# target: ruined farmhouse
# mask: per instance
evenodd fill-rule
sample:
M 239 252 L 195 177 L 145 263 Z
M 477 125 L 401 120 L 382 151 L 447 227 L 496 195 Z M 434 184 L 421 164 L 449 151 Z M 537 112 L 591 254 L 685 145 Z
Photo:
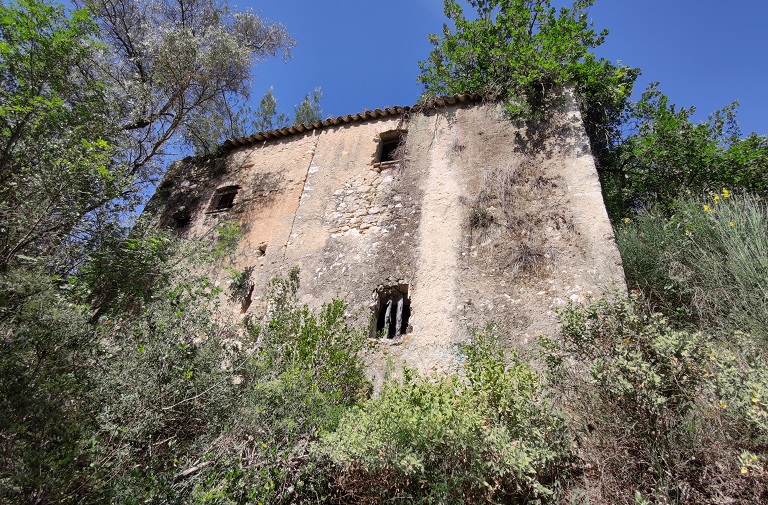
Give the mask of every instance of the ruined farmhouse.
M 223 222 L 234 224 L 243 232 L 234 253 L 210 270 L 211 278 L 226 289 L 233 268 L 248 277 L 241 298 L 228 302 L 234 315 L 263 310 L 265 287 L 271 278 L 299 267 L 299 301 L 316 307 L 336 297 L 348 301 L 351 317 L 360 317 L 380 344 L 379 372 L 385 359 L 407 363 L 423 372 L 452 372 L 457 365 L 457 343 L 467 339 L 471 328 L 494 323 L 509 345 L 526 347 L 541 333 L 554 333 L 558 306 L 624 286 L 620 260 L 604 205 L 596 171 L 578 109 L 569 96 L 559 113 L 537 131 L 510 120 L 503 106 L 470 94 L 436 99 L 415 107 L 390 107 L 262 133 L 226 142 L 224 155 L 214 160 L 185 159 L 172 165 L 148 207 L 162 226 L 168 226 L 184 237 L 216 239 Z

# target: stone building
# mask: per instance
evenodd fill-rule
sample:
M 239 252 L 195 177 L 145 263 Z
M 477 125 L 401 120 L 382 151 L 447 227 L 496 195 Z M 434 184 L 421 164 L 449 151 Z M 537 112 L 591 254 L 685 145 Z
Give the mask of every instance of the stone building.
M 371 336 L 380 340 L 381 353 L 372 360 L 372 372 L 381 372 L 385 358 L 406 362 L 423 372 L 451 372 L 457 365 L 457 343 L 467 339 L 471 328 L 493 323 L 511 346 L 527 346 L 541 333 L 553 333 L 556 328 L 555 308 L 624 285 L 619 256 L 602 199 L 598 178 L 578 110 L 571 97 L 546 128 L 532 131 L 507 119 L 503 106 L 466 95 L 435 99 L 421 106 L 378 109 L 227 141 L 224 155 L 211 163 L 188 159 L 173 164 L 148 207 L 163 226 L 172 226 L 182 237 L 215 239 L 222 222 L 234 223 L 243 231 L 235 252 L 209 273 L 224 288 L 228 280 L 225 268 L 246 272 L 250 281 L 239 302 L 230 302 L 234 313 L 261 310 L 266 282 L 298 265 L 300 275 L 299 301 L 316 307 L 333 298 L 345 298 L 352 313 L 370 325 Z

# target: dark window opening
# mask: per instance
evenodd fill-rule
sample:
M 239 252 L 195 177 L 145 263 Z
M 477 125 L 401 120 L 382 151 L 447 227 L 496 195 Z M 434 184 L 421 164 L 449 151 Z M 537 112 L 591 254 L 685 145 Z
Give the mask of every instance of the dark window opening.
M 231 186 L 218 189 L 214 194 L 211 206 L 211 210 L 224 210 L 233 207 L 235 198 L 239 190 L 239 186 Z
M 192 217 L 190 211 L 185 207 L 181 207 L 172 214 L 173 225 L 175 229 L 180 229 L 186 227 L 191 221 Z
M 388 286 L 380 286 L 374 293 L 373 317 L 372 336 L 390 339 L 396 339 L 409 332 L 409 321 L 411 313 L 409 286 L 405 283 Z
M 386 164 L 395 162 L 402 158 L 403 146 L 403 139 L 402 132 L 389 132 L 381 135 L 380 145 L 376 162 L 378 163 Z

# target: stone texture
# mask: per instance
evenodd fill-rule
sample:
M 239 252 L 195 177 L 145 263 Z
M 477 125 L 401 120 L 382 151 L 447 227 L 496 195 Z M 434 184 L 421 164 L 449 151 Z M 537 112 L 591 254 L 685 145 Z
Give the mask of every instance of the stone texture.
M 456 344 L 469 338 L 469 328 L 494 322 L 509 346 L 525 348 L 541 333 L 555 334 L 557 326 L 554 310 L 569 300 L 581 301 L 614 287 L 623 288 L 620 260 L 602 201 L 598 180 L 576 105 L 571 101 L 562 118 L 565 137 L 546 141 L 548 156 L 527 155 L 518 148 L 526 133 L 504 118 L 503 108 L 493 105 L 452 106 L 428 114 L 412 113 L 406 123 L 392 117 L 325 128 L 235 149 L 227 154 L 223 167 L 183 161 L 172 166 L 146 211 L 157 216 L 161 225 L 173 225 L 173 214 L 185 206 L 192 220 L 177 232 L 188 238 L 210 240 L 224 220 L 239 223 L 244 234 L 234 254 L 209 270 L 214 282 L 224 283 L 229 268 L 242 269 L 259 265 L 252 277 L 256 285 L 250 313 L 264 309 L 264 290 L 270 279 L 298 265 L 300 269 L 299 301 L 317 307 L 342 293 L 353 314 L 370 305 L 375 287 L 395 280 L 409 285 L 412 329 L 394 346 L 383 345 L 369 359 L 371 378 L 380 384 L 387 359 L 406 363 L 422 372 L 455 372 L 459 367 Z M 519 185 L 513 195 L 524 226 L 482 231 L 472 228 L 470 218 L 484 186 L 500 168 L 520 169 Z M 378 171 L 373 165 L 380 134 L 407 127 L 404 162 Z M 536 236 L 545 259 L 537 273 L 516 270 L 520 245 Z M 231 211 L 208 212 L 215 189 L 230 185 L 241 186 Z M 501 220 L 505 214 L 496 204 L 483 210 Z M 234 317 L 240 314 L 240 303 L 231 303 L 223 292 L 221 303 L 231 305 Z M 523 167 L 533 164 L 536 180 L 527 179 Z M 252 252 L 264 243 L 266 254 L 257 259 Z

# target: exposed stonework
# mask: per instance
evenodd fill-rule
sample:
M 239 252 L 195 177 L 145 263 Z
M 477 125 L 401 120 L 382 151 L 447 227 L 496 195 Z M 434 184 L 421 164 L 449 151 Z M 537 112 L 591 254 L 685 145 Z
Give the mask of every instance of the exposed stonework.
M 335 297 L 343 298 L 368 321 L 377 303 L 376 293 L 395 285 L 407 292 L 411 308 L 407 332 L 399 339 L 382 339 L 381 352 L 371 359 L 371 373 L 380 381 L 387 357 L 424 371 L 452 372 L 458 365 L 456 344 L 468 338 L 470 327 L 495 322 L 511 346 L 527 346 L 541 332 L 552 333 L 556 326 L 554 310 L 567 302 L 624 285 L 619 257 L 603 202 L 595 169 L 576 106 L 571 101 L 567 109 L 539 139 L 527 138 L 525 130 L 506 119 L 501 105 L 466 103 L 323 126 L 263 140 L 243 139 L 223 159 L 205 164 L 187 160 L 176 163 L 165 177 L 149 207 L 163 225 L 175 226 L 179 233 L 190 238 L 215 238 L 216 225 L 226 220 L 239 224 L 244 233 L 235 253 L 210 273 L 224 288 L 229 280 L 224 268 L 252 269 L 252 304 L 231 303 L 234 314 L 263 308 L 263 293 L 268 280 L 296 266 L 300 267 L 300 301 L 315 307 Z M 397 162 L 381 165 L 375 162 L 381 134 L 404 131 L 404 156 Z M 215 210 L 216 189 L 239 186 L 231 208 Z

